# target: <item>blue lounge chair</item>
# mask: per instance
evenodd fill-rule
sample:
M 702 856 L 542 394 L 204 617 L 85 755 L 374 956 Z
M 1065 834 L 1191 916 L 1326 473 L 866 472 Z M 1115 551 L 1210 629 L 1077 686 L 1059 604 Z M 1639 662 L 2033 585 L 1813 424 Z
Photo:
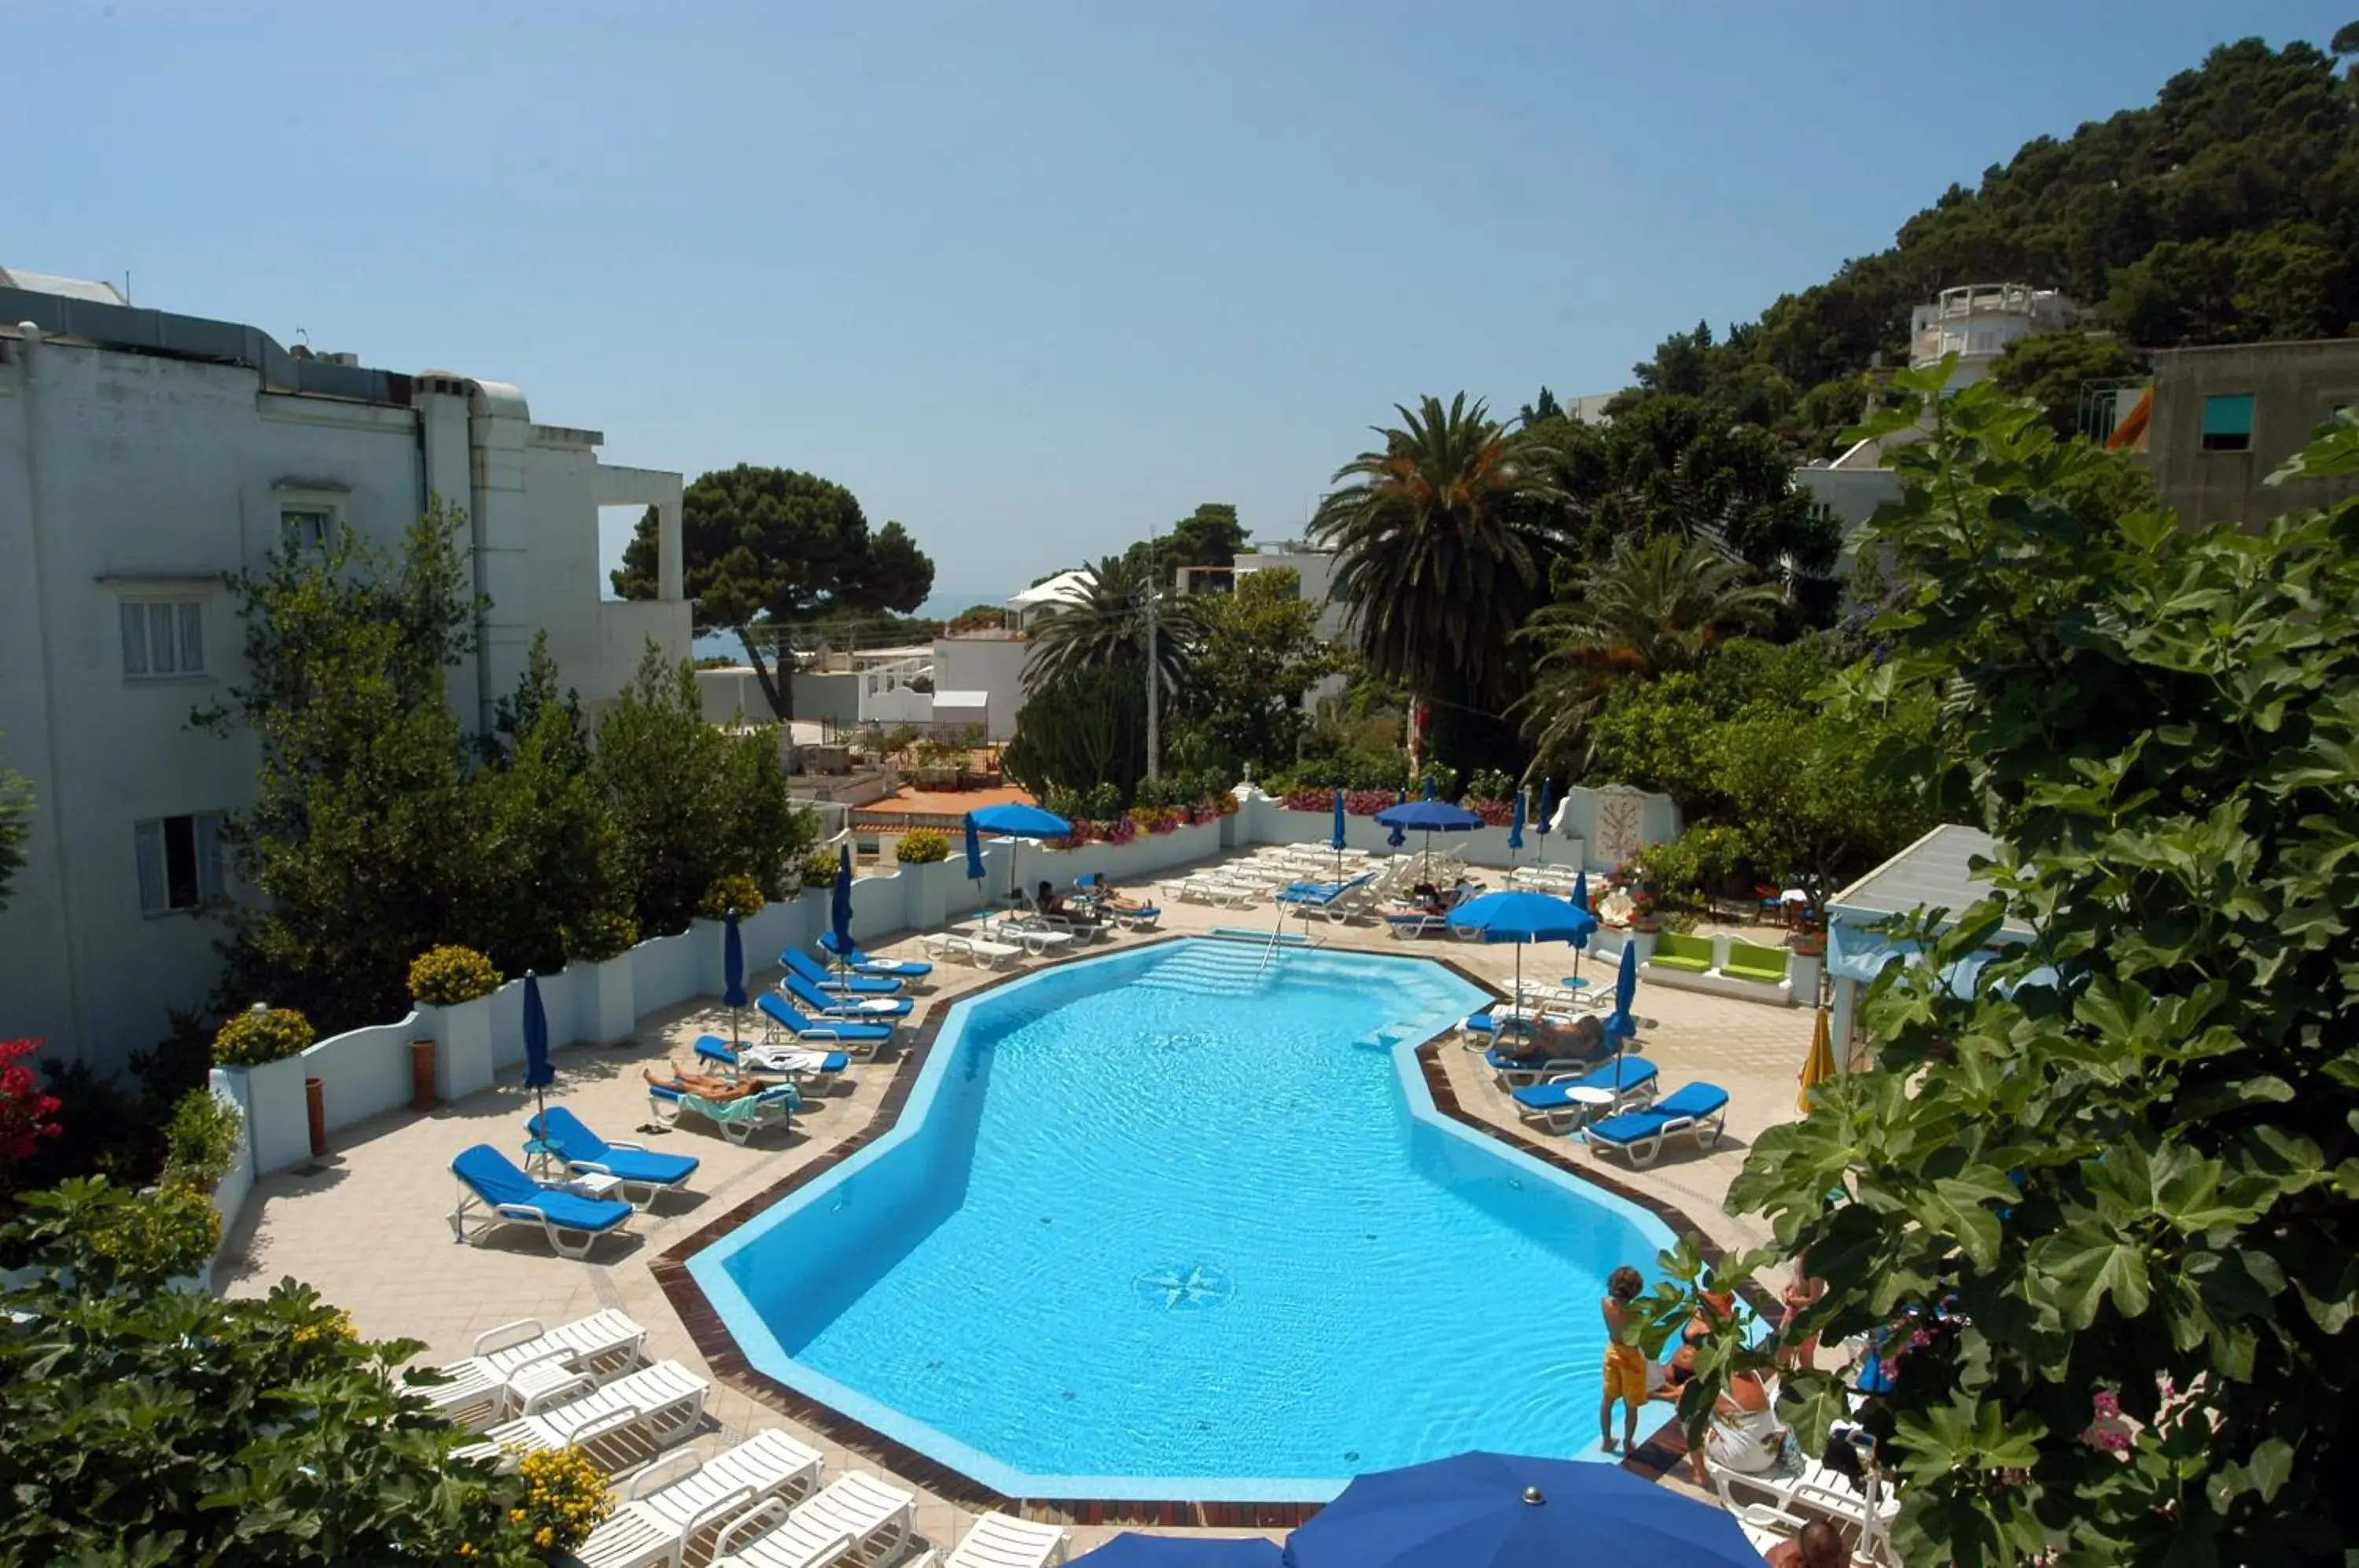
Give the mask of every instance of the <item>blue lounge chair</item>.
M 1608 1115 L 1652 1098 L 1658 1066 L 1647 1058 L 1626 1055 L 1617 1063 L 1611 1061 L 1587 1073 L 1568 1073 L 1511 1091 L 1520 1115 L 1527 1120 L 1543 1123 L 1552 1131 L 1566 1131 L 1594 1116 Z M 1600 1093 L 1613 1094 L 1610 1102 L 1597 1099 Z
M 614 1179 L 625 1200 L 644 1210 L 659 1192 L 680 1189 L 701 1164 L 696 1157 L 647 1151 L 641 1144 L 606 1142 L 582 1123 L 571 1111 L 560 1105 L 527 1119 L 527 1133 L 538 1147 L 527 1152 L 546 1151 L 576 1174 L 599 1174 Z M 634 1199 L 634 1189 L 643 1195 Z
M 713 1123 L 731 1144 L 745 1145 L 754 1133 L 770 1126 L 792 1127 L 792 1113 L 803 1105 L 799 1093 L 792 1083 L 781 1083 L 753 1095 L 716 1102 L 664 1084 L 647 1084 L 650 1102 L 658 1120 L 668 1125 L 676 1123 L 682 1112 L 692 1112 Z
M 800 975 L 821 991 L 862 996 L 891 996 L 899 994 L 904 987 L 898 979 L 860 975 L 838 976 L 799 950 L 789 948 L 782 951 L 780 963 L 788 973 Z
M 1729 1096 L 1725 1091 L 1709 1083 L 1692 1083 L 1644 1108 L 1628 1111 L 1589 1125 L 1581 1135 L 1601 1157 L 1607 1149 L 1621 1152 L 1635 1169 L 1651 1165 L 1670 1136 L 1690 1133 L 1699 1150 L 1715 1148 L 1723 1128 Z
M 848 1019 L 814 1019 L 799 1011 L 779 992 L 763 992 L 756 1000 L 756 1007 L 765 1018 L 766 1034 L 773 1039 L 783 1036 L 803 1043 L 830 1043 L 864 1057 L 873 1056 L 876 1047 L 893 1040 L 895 1031 L 891 1024 L 861 1022 Z
M 451 1218 L 460 1239 L 478 1245 L 503 1223 L 538 1227 L 560 1256 L 582 1260 L 598 1237 L 619 1231 L 635 1212 L 628 1203 L 586 1197 L 561 1188 L 543 1187 L 489 1144 L 479 1144 L 462 1151 L 450 1165 L 461 1186 L 461 1200 Z M 468 1229 L 468 1214 L 479 1204 L 487 1216 L 472 1236 Z
M 914 1007 L 913 1002 L 907 997 L 853 996 L 822 992 L 799 975 L 789 972 L 783 976 L 780 988 L 800 1007 L 823 1019 L 851 1018 L 872 1021 L 883 1021 L 908 1017 Z
M 767 1065 L 757 1055 L 747 1060 L 717 1036 L 702 1035 L 693 1043 L 696 1056 L 723 1068 L 731 1076 L 776 1077 L 799 1082 L 817 1081 L 822 1083 L 847 1069 L 851 1057 L 841 1050 L 818 1051 L 819 1059 L 817 1065 L 784 1068 Z
M 934 966 L 929 962 L 873 957 L 855 946 L 845 956 L 845 962 L 855 975 L 898 979 L 907 982 L 925 979 L 931 975 Z

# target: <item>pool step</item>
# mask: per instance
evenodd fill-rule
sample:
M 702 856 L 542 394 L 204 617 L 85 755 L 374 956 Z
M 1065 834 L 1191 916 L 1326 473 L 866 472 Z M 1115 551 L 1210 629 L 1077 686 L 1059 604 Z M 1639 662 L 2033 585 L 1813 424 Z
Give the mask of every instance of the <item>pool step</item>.
M 1256 996 L 1266 993 L 1274 983 L 1280 961 L 1274 956 L 1266 963 L 1264 951 L 1244 944 L 1208 943 L 1193 944 L 1159 964 L 1135 983 L 1144 987 L 1201 995 Z

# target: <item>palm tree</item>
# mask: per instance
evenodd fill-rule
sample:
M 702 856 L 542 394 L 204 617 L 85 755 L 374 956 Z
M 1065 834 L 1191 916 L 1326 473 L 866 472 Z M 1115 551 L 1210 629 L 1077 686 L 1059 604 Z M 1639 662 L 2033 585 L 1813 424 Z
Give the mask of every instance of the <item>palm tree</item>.
M 1110 556 L 1101 559 L 1070 598 L 1044 612 L 1032 631 L 1033 650 L 1023 673 L 1027 694 L 1038 694 L 1071 674 L 1108 667 L 1140 668 L 1145 658 L 1145 615 L 1150 593 L 1155 594 L 1158 655 L 1166 693 L 1176 692 L 1183 681 L 1192 647 L 1196 622 L 1193 608 L 1185 599 L 1160 593 L 1147 561 Z
M 1698 667 L 1716 642 L 1728 636 L 1767 627 L 1785 602 L 1779 588 L 1754 582 L 1748 568 L 1706 540 L 1665 534 L 1647 539 L 1625 539 L 1603 562 L 1583 570 L 1571 596 L 1540 611 L 1519 635 L 1540 649 L 1537 680 L 1518 706 L 1539 758 L 1549 759 L 1572 751 L 1588 719 L 1615 681 L 1649 680 Z
M 1360 649 L 1375 673 L 1408 685 L 1413 709 L 1448 689 L 1462 705 L 1478 708 L 1498 700 L 1506 672 L 1508 640 L 1545 590 L 1547 559 L 1558 539 L 1555 522 L 1563 496 L 1548 475 L 1547 448 L 1510 438 L 1508 429 L 1461 393 L 1447 407 L 1429 395 L 1415 412 L 1397 405 L 1402 426 L 1375 429 L 1383 443 L 1336 471 L 1335 481 L 1354 481 L 1324 497 L 1311 524 L 1312 536 L 1339 555 L 1333 593 L 1349 606 Z

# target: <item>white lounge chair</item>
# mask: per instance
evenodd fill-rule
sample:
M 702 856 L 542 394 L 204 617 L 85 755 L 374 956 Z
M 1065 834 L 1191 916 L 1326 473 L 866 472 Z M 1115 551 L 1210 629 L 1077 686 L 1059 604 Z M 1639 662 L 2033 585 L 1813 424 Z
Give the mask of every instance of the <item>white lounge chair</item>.
M 582 1399 L 490 1427 L 482 1442 L 455 1451 L 460 1457 L 496 1463 L 509 1469 L 526 1454 L 581 1446 L 611 1475 L 635 1468 L 657 1452 L 689 1436 L 701 1422 L 709 1385 L 675 1361 L 660 1361 L 592 1389 L 585 1377 Z
M 588 1568 L 679 1568 L 694 1541 L 772 1497 L 797 1502 L 815 1490 L 824 1465 L 821 1454 L 775 1429 L 762 1432 L 706 1461 L 683 1453 L 657 1462 L 633 1479 L 614 1513 L 572 1554 Z
M 549 1330 L 535 1319 L 517 1320 L 478 1334 L 468 1356 L 437 1369 L 450 1381 L 417 1389 L 437 1413 L 454 1423 L 475 1429 L 518 1413 L 511 1379 L 526 1367 L 550 1363 L 601 1384 L 636 1367 L 643 1351 L 647 1330 L 623 1312 L 607 1309 Z
M 825 1568 L 848 1557 L 872 1568 L 895 1561 L 906 1548 L 910 1536 L 916 1497 L 860 1471 L 838 1477 L 817 1495 L 790 1508 L 778 1498 L 764 1502 L 723 1529 L 715 1544 L 712 1568 Z
M 539 1229 L 559 1256 L 583 1260 L 601 1236 L 622 1233 L 635 1212 L 628 1203 L 587 1196 L 566 1186 L 540 1184 L 487 1143 L 461 1151 L 450 1166 L 460 1185 L 461 1198 L 450 1218 L 459 1238 L 478 1245 L 506 1224 Z
M 1051 1568 L 1066 1561 L 1070 1543 L 1069 1532 L 1060 1525 L 1031 1521 L 995 1513 L 980 1516 L 958 1546 L 945 1560 L 930 1548 L 908 1564 L 907 1568 Z
M 1076 940 L 1071 931 L 1053 929 L 1037 916 L 1011 915 L 978 923 L 974 931 L 978 940 L 1021 943 L 1024 952 L 1037 958 L 1073 945 Z
M 920 941 L 923 949 L 932 960 L 963 962 L 984 969 L 996 969 L 1022 956 L 1022 947 L 962 933 L 947 931 L 922 935 Z

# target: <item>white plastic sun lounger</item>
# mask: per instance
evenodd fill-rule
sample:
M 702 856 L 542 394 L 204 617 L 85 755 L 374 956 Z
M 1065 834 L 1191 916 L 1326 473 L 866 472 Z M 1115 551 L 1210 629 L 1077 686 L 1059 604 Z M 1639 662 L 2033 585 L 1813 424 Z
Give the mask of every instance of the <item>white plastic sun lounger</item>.
M 631 1482 L 614 1513 L 573 1553 L 588 1568 L 680 1568 L 692 1543 L 703 1533 L 772 1498 L 797 1503 L 817 1487 L 824 1463 L 821 1454 L 775 1429 L 764 1431 L 706 1461 L 687 1454 L 673 1454 L 649 1466 Z
M 1021 956 L 1022 949 L 1018 946 L 957 932 L 936 932 L 920 937 L 921 946 L 929 958 L 938 961 L 960 961 L 988 969 L 995 969 Z
M 997 1513 L 981 1516 L 946 1560 L 930 1549 L 911 1563 L 908 1568 L 1051 1568 L 1067 1561 L 1069 1532 L 1060 1525 L 1030 1521 Z
M 685 1438 L 700 1424 L 709 1384 L 676 1362 L 666 1359 L 616 1379 L 569 1403 L 491 1427 L 481 1443 L 454 1451 L 459 1457 L 493 1462 L 510 1469 L 524 1454 L 582 1446 L 611 1475 L 636 1467 L 648 1457 L 636 1450 L 659 1450 Z M 608 1463 L 603 1454 L 614 1453 L 617 1462 Z
M 643 1352 L 646 1330 L 625 1313 L 607 1309 L 549 1331 L 536 1319 L 516 1320 L 477 1335 L 469 1356 L 437 1369 L 451 1381 L 417 1390 L 438 1414 L 457 1424 L 475 1429 L 517 1413 L 511 1381 L 523 1368 L 549 1362 L 601 1384 L 636 1367 Z
M 906 1548 L 910 1535 L 916 1497 L 862 1472 L 851 1472 L 832 1482 L 816 1496 L 790 1508 L 780 1499 L 766 1501 L 725 1528 L 715 1543 L 712 1568 L 825 1568 L 848 1557 L 871 1568 L 895 1561 Z
M 1248 884 L 1211 877 L 1189 877 L 1160 885 L 1166 893 L 1178 901 L 1241 908 L 1257 902 L 1264 894 L 1261 887 Z
M 1006 917 L 977 927 L 978 939 L 1019 943 L 1027 954 L 1038 957 L 1072 945 L 1076 939 L 1071 931 L 1053 929 L 1038 921 L 1038 917 Z

